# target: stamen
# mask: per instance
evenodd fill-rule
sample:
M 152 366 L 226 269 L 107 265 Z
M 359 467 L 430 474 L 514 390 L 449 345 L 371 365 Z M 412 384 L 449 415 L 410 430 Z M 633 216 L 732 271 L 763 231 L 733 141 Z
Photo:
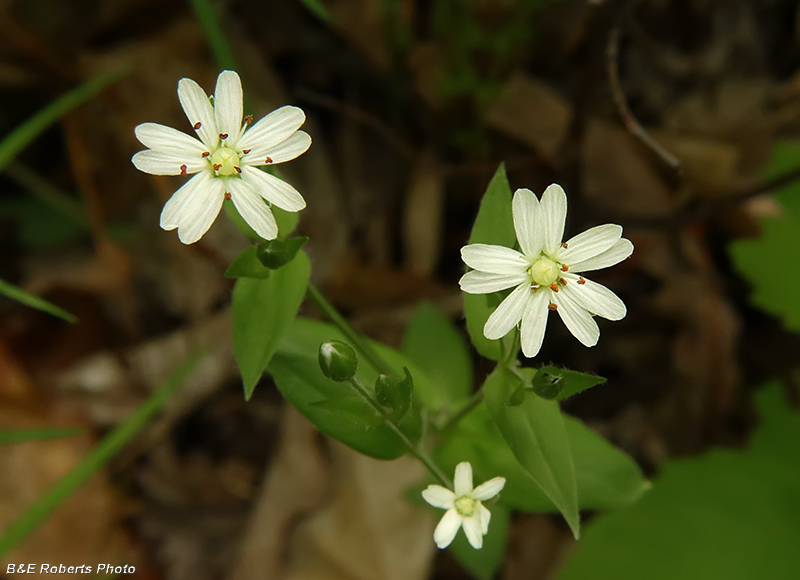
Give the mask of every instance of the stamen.
M 220 164 L 214 164 L 213 167 L 214 170 L 217 171 L 220 169 L 222 165 Z
M 567 280 L 563 278 L 560 278 L 559 281 L 559 283 L 563 286 L 567 285 Z
M 235 169 L 237 173 L 241 174 L 242 173 L 242 169 L 240 167 L 236 166 L 234 166 L 234 170 Z
M 550 289 L 555 292 L 558 292 L 559 290 L 558 285 L 555 283 L 554 283 L 550 285 Z
M 568 249 L 568 244 L 565 242 L 563 242 L 559 245 L 565 249 Z
M 273 163 L 273 162 L 272 158 L 268 156 L 265 160 L 266 163 L 269 164 Z
M 207 151 L 202 153 L 201 157 L 204 158 L 208 157 L 210 154 L 211 153 Z
M 247 154 L 250 153 L 251 149 L 246 149 L 242 151 L 243 154 Z
M 558 307 L 558 305 L 554 303 L 549 303 L 548 308 L 548 309 L 552 311 L 556 311 Z
M 198 130 L 202 127 L 202 123 L 198 121 L 198 122 L 193 125 L 194 130 Z
M 566 264 L 562 264 L 561 269 L 561 270 L 565 272 L 569 270 L 569 268 Z
M 188 175 L 187 170 L 188 172 L 188 168 L 186 164 L 184 164 L 180 166 L 180 174 L 181 176 L 185 176 Z
M 219 136 L 220 140 L 224 140 L 228 138 L 228 134 L 226 133 L 220 133 Z
M 578 284 L 582 285 L 586 283 L 586 280 L 582 277 L 580 277 L 578 283 Z
M 225 200 L 231 200 L 231 196 L 230 192 L 225 192 L 224 197 Z
M 253 122 L 254 118 L 253 115 L 248 115 L 244 117 L 244 123 L 249 126 Z

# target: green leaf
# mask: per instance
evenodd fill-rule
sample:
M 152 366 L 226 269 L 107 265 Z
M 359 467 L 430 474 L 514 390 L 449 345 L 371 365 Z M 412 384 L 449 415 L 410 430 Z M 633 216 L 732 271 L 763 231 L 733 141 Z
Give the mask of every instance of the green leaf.
M 325 399 L 310 403 L 310 406 L 317 407 L 336 413 L 347 416 L 356 423 L 360 424 L 364 424 L 370 427 L 377 427 L 383 423 L 383 418 L 359 396 L 351 395 Z
M 773 385 L 758 395 L 762 422 L 746 450 L 715 449 L 699 456 L 671 461 L 664 466 L 651 491 L 634 507 L 593 520 L 587 527 L 583 539 L 559 576 L 560 580 L 624 580 L 645 578 L 649 580 L 751 580 L 755 578 L 788 579 L 797 577 L 797 541 L 800 536 L 800 446 L 800 414 L 787 407 L 779 385 Z
M 576 538 L 580 535 L 580 525 L 576 479 L 569 440 L 558 404 L 535 396 L 528 396 L 521 405 L 514 407 L 505 404 L 522 381 L 508 370 L 499 366 L 487 379 L 484 386 L 484 398 L 489 413 L 517 459 L 534 481 L 565 517 Z
M 381 406 L 388 411 L 392 421 L 399 421 L 408 411 L 412 403 L 413 380 L 411 375 L 406 367 L 402 367 L 405 373 L 405 378 L 397 378 L 381 374 L 376 380 L 375 387 L 375 391 L 376 399 Z
M 13 444 L 36 441 L 74 437 L 86 434 L 86 430 L 75 428 L 33 428 L 29 429 L 20 429 L 0 431 L 0 445 Z
M 300 0 L 306 7 L 309 10 L 322 20 L 328 23 L 331 19 L 327 10 L 320 0 Z
M 34 308 L 52 315 L 71 323 L 75 323 L 79 320 L 77 317 L 47 301 L 25 291 L 20 288 L 0 279 L 0 294 L 25 305 Z
M 307 237 L 300 237 L 287 240 L 276 239 L 264 242 L 258 245 L 256 249 L 258 260 L 266 267 L 270 269 L 278 269 L 292 260 L 308 239 Z
M 462 530 L 457 535 L 449 549 L 461 565 L 475 578 L 479 580 L 493 580 L 502 563 L 510 519 L 510 511 L 500 503 L 490 507 L 491 519 L 488 533 L 483 539 L 483 546 L 479 551 L 472 548 Z
M 481 243 L 513 247 L 516 241 L 512 215 L 512 196 L 504 165 L 501 164 L 489 184 L 481 202 L 469 241 L 470 244 Z M 472 342 L 480 354 L 498 362 L 503 354 L 500 340 L 488 340 L 483 333 L 483 328 L 489 316 L 496 306 L 496 299 L 490 295 L 470 294 L 464 293 L 467 328 Z
M 244 383 L 245 398 L 249 400 L 263 372 L 266 368 L 297 313 L 304 297 L 310 274 L 310 262 L 306 253 L 301 250 L 292 262 L 277 270 L 267 279 L 238 278 L 233 293 L 232 307 L 234 350 Z M 321 373 L 316 363 L 316 347 L 310 354 L 314 360 L 314 367 Z
M 245 250 L 238 256 L 229 267 L 223 275 L 227 278 L 250 278 L 265 279 L 270 277 L 271 270 L 261 263 L 257 254 L 257 249 L 254 245 Z
M 452 410 L 467 399 L 470 393 L 473 377 L 472 363 L 467 345 L 456 329 L 434 305 L 428 302 L 422 302 L 418 307 L 408 326 L 401 350 L 423 369 L 430 378 L 434 387 L 431 391 L 424 391 L 417 387 L 417 394 L 425 406 L 433 410 Z
M 595 386 L 606 382 L 605 378 L 595 375 L 559 368 L 555 366 L 543 366 L 537 370 L 531 385 L 533 392 L 543 398 L 548 399 L 562 400 Z

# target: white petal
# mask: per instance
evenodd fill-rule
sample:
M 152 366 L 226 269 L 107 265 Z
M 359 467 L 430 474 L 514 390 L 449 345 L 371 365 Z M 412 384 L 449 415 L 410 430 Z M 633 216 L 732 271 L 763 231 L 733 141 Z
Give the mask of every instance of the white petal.
M 531 263 L 521 254 L 513 249 L 502 246 L 485 244 L 472 244 L 462 247 L 461 252 L 462 259 L 468 266 L 481 271 L 498 274 L 515 274 L 524 273 Z
M 455 509 L 449 509 L 444 515 L 437 526 L 434 532 L 434 541 L 439 548 L 443 549 L 450 545 L 462 524 L 462 519 L 458 514 Z
M 615 224 L 606 224 L 589 229 L 575 236 L 566 242 L 566 248 L 560 246 L 552 257 L 556 260 L 569 265 L 583 261 L 601 254 L 613 246 L 622 236 L 622 227 Z
M 524 254 L 532 259 L 538 258 L 543 248 L 544 236 L 544 231 L 537 226 L 537 217 L 539 210 L 539 201 L 534 193 L 528 189 L 519 189 L 515 192 L 512 204 L 512 212 L 515 230 L 521 248 Z
M 565 287 L 560 292 L 552 294 L 553 300 L 557 305 L 557 310 L 562 320 L 570 332 L 583 344 L 588 347 L 594 346 L 597 342 L 599 338 L 599 329 L 591 314 L 578 303 L 572 296 L 569 290 L 565 291 Z
M 480 501 L 485 501 L 491 499 L 501 491 L 506 483 L 506 479 L 503 477 L 495 477 L 483 483 L 473 490 L 472 495 L 473 498 Z
M 175 229 L 185 221 L 186 209 L 193 202 L 196 189 L 205 185 L 211 175 L 210 171 L 195 176 L 178 189 L 166 203 L 162 210 L 160 218 L 160 227 L 165 230 L 170 231 Z
M 242 177 L 258 194 L 271 203 L 287 211 L 295 212 L 301 210 L 306 207 L 306 203 L 304 199 L 296 189 L 289 184 L 282 180 L 265 172 L 250 166 L 242 166 Z
M 540 351 L 545 333 L 549 311 L 548 307 L 550 299 L 550 291 L 541 290 L 534 293 L 527 303 L 522 316 L 521 331 L 521 346 L 524 355 L 529 358 L 535 357 Z
M 433 484 L 431 484 L 421 493 L 426 502 L 435 507 L 445 509 L 453 509 L 455 496 L 452 491 L 441 486 Z
M 512 274 L 496 274 L 474 270 L 465 274 L 459 281 L 460 287 L 462 291 L 473 294 L 484 294 L 502 290 L 519 285 L 528 279 L 526 273 Z
M 473 516 L 463 519 L 462 523 L 466 537 L 474 549 L 482 549 L 483 539 L 483 527 L 481 523 L 480 511 L 477 511 Z
M 199 157 L 206 149 L 201 141 L 171 127 L 155 123 L 142 123 L 135 128 L 135 134 L 138 140 L 148 148 L 175 155 L 190 157 Z
M 178 92 L 179 100 L 192 127 L 196 127 L 198 122 L 201 126 L 195 130 L 207 148 L 215 148 L 219 140 L 214 111 L 208 97 L 201 87 L 193 80 L 185 78 L 179 81 Z
M 237 145 L 240 149 L 245 150 L 260 151 L 275 147 L 287 139 L 298 130 L 305 120 L 305 115 L 301 108 L 291 106 L 284 106 L 274 111 L 260 120 L 246 131 Z
M 596 256 L 577 263 L 569 265 L 571 272 L 583 272 L 597 270 L 612 266 L 628 258 L 633 252 L 633 245 L 628 239 L 622 238 L 614 244 L 611 248 Z
M 232 201 L 243 218 L 261 237 L 267 240 L 275 239 L 278 234 L 278 227 L 272 211 L 261 196 L 255 191 L 250 186 L 245 180 L 236 177 L 232 177 L 226 180 L 226 185 L 230 192 Z
M 486 507 L 481 504 L 479 510 L 480 508 L 480 519 L 482 530 L 483 535 L 486 535 L 488 533 L 489 525 L 491 518 L 491 513 Z
M 459 497 L 464 495 L 469 494 L 473 491 L 472 482 L 472 468 L 470 462 L 461 462 L 456 466 L 454 480 L 454 486 L 455 496 Z
M 624 302 L 613 292 L 604 286 L 584 278 L 584 284 L 577 284 L 577 276 L 569 276 L 567 286 L 562 288 L 562 291 L 567 291 L 580 305 L 591 313 L 610 320 L 619 320 L 625 317 L 627 311 Z
M 542 196 L 537 217 L 537 228 L 542 230 L 544 252 L 551 256 L 556 250 L 562 241 L 567 209 L 567 201 L 566 194 L 558 184 L 552 184 L 547 187 Z
M 489 317 L 484 327 L 484 335 L 489 339 L 493 340 L 501 338 L 505 335 L 520 322 L 526 305 L 532 292 L 527 281 L 521 284 L 504 299 L 493 313 Z
M 203 172 L 193 178 L 172 196 L 162 211 L 161 222 L 162 228 L 169 230 L 177 226 L 180 241 L 186 244 L 190 244 L 199 240 L 207 231 L 219 213 L 224 199 L 224 187 L 221 180 L 214 178 L 210 172 Z
M 296 158 L 308 150 L 312 142 L 311 136 L 302 131 L 298 131 L 290 137 L 278 145 L 271 148 L 263 149 L 265 148 L 253 149 L 247 154 L 242 157 L 242 162 L 246 164 L 255 166 L 282 163 Z M 266 161 L 268 157 L 270 161 Z
M 229 135 L 224 141 L 231 146 L 235 146 L 242 126 L 243 114 L 243 95 L 241 81 L 239 76 L 235 71 L 226 70 L 219 74 L 215 90 L 214 109 L 217 129 L 220 134 Z
M 198 156 L 193 158 L 189 157 L 183 157 L 158 151 L 148 149 L 137 153 L 132 157 L 132 162 L 136 168 L 143 172 L 154 175 L 172 175 L 193 174 L 209 167 L 208 162 L 204 159 Z

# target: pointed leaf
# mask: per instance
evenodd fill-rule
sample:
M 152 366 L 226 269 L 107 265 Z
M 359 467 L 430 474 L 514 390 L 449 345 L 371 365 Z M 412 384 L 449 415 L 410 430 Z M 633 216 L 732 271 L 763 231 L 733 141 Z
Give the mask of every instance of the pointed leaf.
M 266 267 L 270 269 L 278 269 L 292 260 L 308 239 L 307 237 L 300 237 L 286 240 L 276 239 L 260 243 L 256 249 L 258 260 Z
M 252 246 L 243 251 L 230 265 L 224 274 L 225 278 L 254 278 L 265 279 L 270 276 L 271 270 L 262 264 L 257 255 L 257 250 L 255 246 Z
M 552 366 L 543 366 L 537 370 L 532 382 L 532 391 L 541 397 L 548 399 L 562 400 L 595 386 L 605 383 L 606 379 L 597 375 L 588 374 Z
M 363 424 L 372 427 L 377 427 L 383 423 L 383 418 L 359 396 L 351 395 L 324 399 L 310 403 L 310 406 L 317 407 L 348 417 L 357 423 Z

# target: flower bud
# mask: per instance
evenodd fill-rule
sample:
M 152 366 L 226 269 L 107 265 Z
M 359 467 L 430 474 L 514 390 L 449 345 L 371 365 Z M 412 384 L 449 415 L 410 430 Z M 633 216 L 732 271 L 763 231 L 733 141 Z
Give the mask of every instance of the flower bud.
M 358 364 L 357 356 L 353 348 L 341 341 L 334 340 L 321 344 L 319 349 L 318 358 L 319 364 L 322 371 L 325 376 L 337 382 L 347 381 L 355 376 Z

